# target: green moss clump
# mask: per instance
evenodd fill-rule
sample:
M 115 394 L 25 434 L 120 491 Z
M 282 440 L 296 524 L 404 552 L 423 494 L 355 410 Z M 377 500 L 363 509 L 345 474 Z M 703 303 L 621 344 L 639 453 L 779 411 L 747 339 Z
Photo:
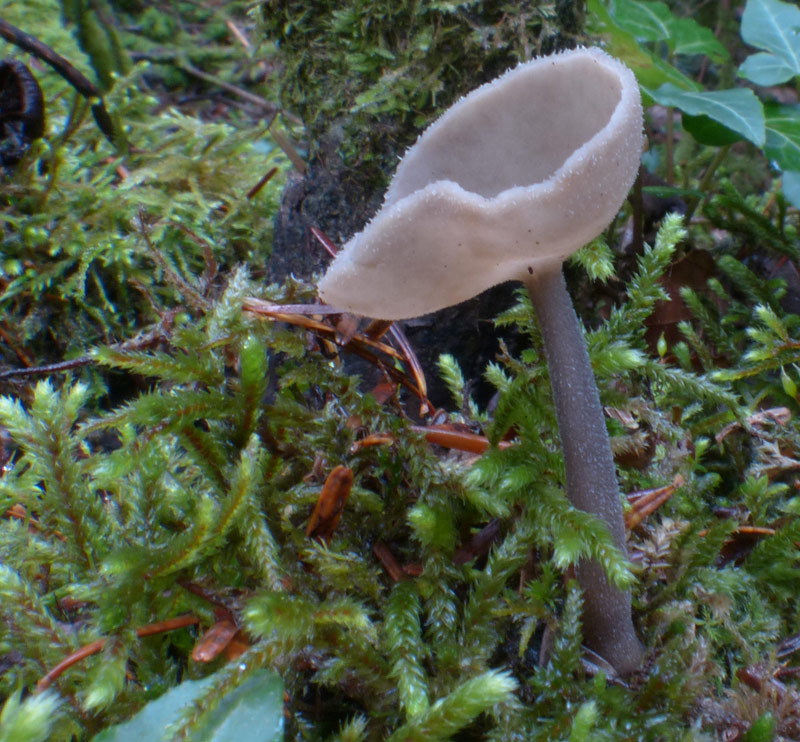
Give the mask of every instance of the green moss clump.
M 173 17 L 160 11 L 154 7 L 150 7 L 140 17 L 141 26 L 142 33 L 151 40 L 158 42 L 165 42 L 173 39 L 178 30 L 177 23 Z

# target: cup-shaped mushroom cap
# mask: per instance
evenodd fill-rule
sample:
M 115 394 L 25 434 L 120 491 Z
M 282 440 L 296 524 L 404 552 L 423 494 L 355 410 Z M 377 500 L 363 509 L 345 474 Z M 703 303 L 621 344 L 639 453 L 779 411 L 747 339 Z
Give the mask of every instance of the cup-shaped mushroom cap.
M 327 303 L 354 313 L 387 320 L 410 318 L 459 303 L 500 282 L 517 279 L 560 262 L 599 234 L 615 216 L 636 176 L 642 148 L 642 110 L 638 86 L 630 70 L 601 50 L 581 48 L 525 62 L 458 101 L 423 133 L 398 165 L 382 207 L 365 229 L 348 241 L 318 285 L 320 295 Z

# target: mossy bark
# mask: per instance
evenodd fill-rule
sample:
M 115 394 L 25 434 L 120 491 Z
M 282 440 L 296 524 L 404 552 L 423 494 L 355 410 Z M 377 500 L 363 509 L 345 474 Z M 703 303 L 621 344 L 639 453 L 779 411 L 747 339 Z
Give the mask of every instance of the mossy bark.
M 265 279 L 280 283 L 290 274 L 310 280 L 325 270 L 329 258 L 310 233 L 313 226 L 341 246 L 378 211 L 387 181 L 399 157 L 429 123 L 457 99 L 521 61 L 583 43 L 584 0 L 522 0 L 511 15 L 504 4 L 488 0 L 445 8 L 432 0 L 412 3 L 321 0 L 310 14 L 306 0 L 276 0 L 263 6 L 265 35 L 279 46 L 278 55 L 282 65 L 280 98 L 283 109 L 302 118 L 308 140 L 309 170 L 290 179 L 274 222 L 274 241 Z M 493 392 L 483 381 L 482 372 L 497 353 L 497 339 L 492 330 L 492 319 L 515 301 L 510 286 L 499 286 L 459 306 L 411 322 L 405 329 L 426 370 L 434 403 L 449 404 L 450 396 L 435 370 L 440 352 L 453 353 L 480 401 L 487 401 Z M 512 353 L 518 346 L 511 329 L 503 337 Z

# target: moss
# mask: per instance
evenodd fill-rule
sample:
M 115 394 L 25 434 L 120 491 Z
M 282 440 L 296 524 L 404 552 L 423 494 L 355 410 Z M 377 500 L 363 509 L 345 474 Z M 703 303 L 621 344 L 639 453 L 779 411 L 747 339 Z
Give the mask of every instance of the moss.
M 536 0 L 510 5 L 494 2 L 440 2 L 433 0 L 406 3 L 353 1 L 316 3 L 312 12 L 306 3 L 296 0 L 282 0 L 261 5 L 266 37 L 278 44 L 282 66 L 280 96 L 283 106 L 302 118 L 314 149 L 333 133 L 346 167 L 370 174 L 377 183 L 394 163 L 394 158 L 434 116 L 474 87 L 493 78 L 517 62 L 559 48 L 570 47 L 581 41 L 580 2 L 549 3 Z
M 0 495 L 0 740 L 87 740 L 187 677 L 216 675 L 206 705 L 262 667 L 278 669 L 286 684 L 288 739 L 688 740 L 714 736 L 797 737 L 797 587 L 800 323 L 794 308 L 798 218 L 776 187 L 751 189 L 740 165 L 724 168 L 689 226 L 670 216 L 634 259 L 620 253 L 623 219 L 576 261 L 603 286 L 585 280 L 589 347 L 619 451 L 638 453 L 617 467 L 634 503 L 666 486 L 670 496 L 630 534 L 632 563 L 623 562 L 595 521 L 575 513 L 567 504 L 539 332 L 524 296 L 497 320 L 524 333 L 530 345 L 518 355 L 501 348 L 485 375 L 497 393 L 490 407 L 476 402 L 455 359 L 443 357 L 439 368 L 455 400 L 448 421 L 486 435 L 493 445 L 479 458 L 434 446 L 409 425 L 416 400 L 401 393 L 380 403 L 360 379 L 347 375 L 331 346 L 294 327 L 241 311 L 247 296 L 288 304 L 314 301 L 314 286 L 299 281 L 263 286 L 274 216 L 288 164 L 260 121 L 216 94 L 214 109 L 170 100 L 159 70 L 142 60 L 110 90 L 106 104 L 126 129 L 130 151 L 116 152 L 88 116 L 86 106 L 61 78 L 34 65 L 50 110 L 47 134 L 0 183 L 2 210 L 0 424 L 4 427 Z M 283 15 L 265 21 L 279 38 L 286 100 L 321 132 L 342 119 L 353 163 L 369 174 L 383 151 L 367 120 L 404 142 L 475 74 L 482 53 L 491 69 L 543 45 L 563 4 L 512 9 L 486 3 L 373 4 L 379 19 L 346 25 L 353 6 L 321 5 L 319 16 L 303 15 L 299 4 L 268 4 Z M 572 564 L 588 553 L 621 582 L 632 581 L 636 622 L 649 656 L 641 671 L 623 684 L 585 656 L 581 647 L 581 593 L 570 578 Z M 56 2 L 0 2 L 5 18 L 28 30 L 41 22 L 41 37 L 91 74 L 91 62 L 59 22 Z M 329 472 L 341 464 L 353 470 L 354 485 L 329 543 L 308 539 L 305 528 Z M 238 46 L 222 37 L 214 49 L 176 49 L 222 76 L 250 62 Z M 673 338 L 652 348 L 646 328 L 670 291 L 684 302 Z M 706 285 L 675 286 L 675 268 L 691 246 L 709 251 Z M 241 633 L 208 664 L 192 658 L 205 631 L 230 620 Z M 377 49 L 410 66 L 420 91 L 384 77 L 385 61 L 340 53 Z M 23 696 L 70 654 L 102 638 L 107 645 L 64 670 L 47 694 Z M 709 152 L 689 146 L 681 169 L 691 190 L 701 181 Z M 187 614 L 200 623 L 146 636 L 136 631 Z M 301 29 L 320 59 L 305 58 L 291 29 Z M 186 735 L 203 719 L 200 702 L 182 722 Z M 463 69 L 451 61 L 450 39 L 466 48 Z M 430 60 L 411 44 L 428 28 Z M 278 172 L 255 196 L 246 194 L 274 166 Z M 72 358 L 70 369 L 23 368 Z M 161 12 L 201 13 L 191 2 Z M 307 102 L 291 81 L 306 74 Z M 527 23 L 529 50 L 512 30 Z M 114 13 L 144 11 L 115 3 Z
M 148 38 L 157 42 L 165 42 L 173 39 L 178 29 L 177 23 L 173 17 L 160 11 L 154 7 L 150 7 L 140 16 L 141 28 L 141 32 Z

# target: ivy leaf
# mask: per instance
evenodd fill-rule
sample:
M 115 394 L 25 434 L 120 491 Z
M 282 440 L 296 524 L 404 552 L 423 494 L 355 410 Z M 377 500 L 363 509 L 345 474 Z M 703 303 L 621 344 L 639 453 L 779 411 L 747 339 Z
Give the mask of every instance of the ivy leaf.
M 800 209 L 800 104 L 786 105 L 768 102 L 764 107 L 766 126 L 766 137 L 765 154 L 779 168 L 783 171 L 782 188 L 787 200 L 794 206 Z
M 760 85 L 771 85 L 783 83 L 800 74 L 800 9 L 796 5 L 778 0 L 748 0 L 742 17 L 741 34 L 744 42 L 764 51 L 749 56 L 739 68 L 739 74 Z
M 800 104 L 786 105 L 767 102 L 764 106 L 766 129 L 766 140 L 765 153 L 769 159 L 774 161 L 781 170 L 800 170 Z
M 791 68 L 780 57 L 767 53 L 756 53 L 748 57 L 739 68 L 739 75 L 746 78 L 759 85 L 765 86 L 779 84 L 790 79 L 794 74 Z
M 694 116 L 684 113 L 682 119 L 683 128 L 700 144 L 719 147 L 734 143 L 742 139 L 741 135 L 705 115 Z
M 608 52 L 622 61 L 632 69 L 642 89 L 645 105 L 651 104 L 648 99 L 649 91 L 665 83 L 671 83 L 677 87 L 689 90 L 700 90 L 701 86 L 639 43 L 633 34 L 621 28 L 618 19 L 612 16 L 609 10 L 601 0 L 587 0 L 587 8 L 590 20 L 588 29 L 592 35 L 603 35 L 606 39 Z
M 620 28 L 640 41 L 665 41 L 674 54 L 692 55 L 699 54 L 707 55 L 715 62 L 723 62 L 729 58 L 729 54 L 710 29 L 701 25 L 691 18 L 677 18 L 664 2 L 634 2 L 634 0 L 615 0 L 611 7 L 611 14 Z
M 729 53 L 722 43 L 717 39 L 712 30 L 698 23 L 692 18 L 674 18 L 670 25 L 670 37 L 666 40 L 672 52 L 677 55 L 706 55 L 716 63 L 723 63 L 730 58 Z
M 283 738 L 283 683 L 279 675 L 265 670 L 259 670 L 222 698 L 218 705 L 189 737 L 189 742 L 239 742 L 243 740 L 270 742 L 281 742 Z M 197 681 L 185 681 L 149 703 L 130 720 L 105 730 L 93 738 L 93 742 L 140 742 L 145 739 L 159 742 L 172 738 L 168 728 L 178 721 L 191 704 L 202 701 L 204 693 L 208 691 L 217 677 L 213 675 Z
M 690 116 L 705 116 L 760 147 L 764 145 L 766 139 L 763 105 L 751 90 L 742 88 L 717 91 L 699 91 L 681 90 L 668 82 L 650 94 L 656 102 L 665 106 L 674 106 Z
M 635 2 L 631 0 L 615 0 L 611 6 L 611 12 L 619 27 L 634 36 L 641 41 L 656 41 L 668 39 L 670 35 L 669 27 L 673 16 L 668 6 L 662 2 Z
M 793 170 L 783 172 L 782 186 L 784 194 L 789 202 L 797 208 L 800 208 L 800 170 Z

